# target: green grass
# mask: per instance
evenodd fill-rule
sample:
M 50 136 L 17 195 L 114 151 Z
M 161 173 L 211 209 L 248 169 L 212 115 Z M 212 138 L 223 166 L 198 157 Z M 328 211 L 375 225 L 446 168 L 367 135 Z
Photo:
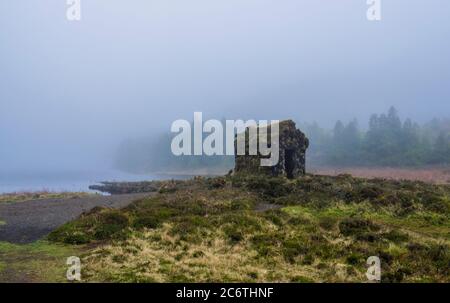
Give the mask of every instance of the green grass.
M 0 282 L 66 282 L 66 275 L 67 265 L 65 264 L 68 257 L 75 255 L 76 256 L 82 254 L 82 250 L 76 247 L 52 243 L 45 241 L 39 241 L 34 243 L 21 245 L 4 242 L 0 242 Z
M 421 182 L 358 179 L 347 175 L 332 177 L 309 175 L 295 180 L 248 176 L 235 176 L 178 181 L 167 186 L 155 196 L 137 201 L 120 210 L 97 208 L 50 233 L 47 242 L 36 244 L 40 249 L 14 248 L 9 258 L 34 252 L 45 269 L 44 256 L 50 255 L 53 262 L 67 253 L 63 250 L 80 249 L 75 244 L 89 244 L 89 249 L 82 255 L 83 281 L 133 282 L 365 282 L 366 261 L 369 256 L 379 256 L 382 261 L 382 281 L 387 282 L 450 282 L 449 236 L 450 232 L 449 187 L 426 184 Z M 43 274 L 37 266 L 32 266 L 26 263 L 47 279 L 59 279 L 60 270 Z M 272 204 L 277 208 L 260 212 L 258 206 Z M 10 268 L 15 263 L 1 260 Z
M 390 282 L 449 281 L 449 213 L 448 206 L 449 188 L 417 182 L 356 179 L 346 175 L 335 177 L 306 176 L 297 180 L 244 176 L 210 179 L 201 178 L 175 187 L 170 191 L 161 191 L 158 196 L 136 202 L 122 210 L 97 209 L 75 221 L 67 224 L 50 234 L 49 240 L 65 243 L 101 243 L 105 245 L 89 253 L 85 259 L 88 281 L 120 281 L 199 282 L 214 281 L 245 282 L 297 281 L 358 282 L 365 281 L 365 260 L 375 254 L 382 259 L 383 281 Z M 281 208 L 262 212 L 256 211 L 258 204 L 271 202 Z
M 6 225 L 6 222 L 2 220 L 0 220 L 0 226 L 5 225 Z

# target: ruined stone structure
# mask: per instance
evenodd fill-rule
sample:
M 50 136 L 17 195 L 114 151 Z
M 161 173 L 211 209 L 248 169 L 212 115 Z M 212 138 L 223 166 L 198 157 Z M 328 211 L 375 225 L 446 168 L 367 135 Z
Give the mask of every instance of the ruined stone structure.
M 274 176 L 284 176 L 288 178 L 295 178 L 305 174 L 305 154 L 310 142 L 303 132 L 296 128 L 295 122 L 291 120 L 286 120 L 279 123 L 279 160 L 277 165 L 271 167 L 269 166 L 260 166 L 260 160 L 264 157 L 259 154 L 257 155 L 249 155 L 249 141 L 258 139 L 249 137 L 249 130 L 246 131 L 246 151 L 245 155 L 237 155 L 237 145 L 235 140 L 235 168 L 234 172 L 237 174 L 243 173 L 252 174 L 262 174 Z M 268 133 L 270 134 L 270 126 Z M 270 136 L 268 141 L 270 142 Z

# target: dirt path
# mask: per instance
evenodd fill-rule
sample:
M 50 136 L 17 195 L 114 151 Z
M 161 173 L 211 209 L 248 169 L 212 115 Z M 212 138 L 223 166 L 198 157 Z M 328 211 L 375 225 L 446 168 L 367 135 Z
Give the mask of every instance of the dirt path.
M 130 194 L 106 196 L 97 195 L 68 199 L 47 199 L 13 203 L 4 203 L 0 204 L 0 223 L 2 220 L 5 224 L 0 224 L 0 241 L 6 241 L 14 243 L 28 243 L 33 242 L 43 237 L 56 228 L 71 220 L 77 218 L 80 214 L 93 208 L 99 206 L 118 208 L 124 207 L 133 201 L 144 197 L 154 195 L 154 193 L 141 193 L 139 194 Z

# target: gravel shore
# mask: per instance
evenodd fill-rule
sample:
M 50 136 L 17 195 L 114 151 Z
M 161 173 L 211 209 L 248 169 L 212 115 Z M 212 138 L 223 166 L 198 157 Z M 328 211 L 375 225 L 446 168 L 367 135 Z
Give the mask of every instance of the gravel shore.
M 120 208 L 125 206 L 134 201 L 155 194 L 153 193 L 140 193 L 138 194 L 129 194 L 105 196 L 99 195 L 91 195 L 83 197 L 67 199 L 43 199 L 12 203 L 4 203 L 0 204 L 0 220 L 6 223 L 0 225 L 0 241 L 5 241 L 13 243 L 30 243 L 42 238 L 56 228 L 76 218 L 84 212 L 88 211 L 93 208 L 99 206 L 114 208 Z

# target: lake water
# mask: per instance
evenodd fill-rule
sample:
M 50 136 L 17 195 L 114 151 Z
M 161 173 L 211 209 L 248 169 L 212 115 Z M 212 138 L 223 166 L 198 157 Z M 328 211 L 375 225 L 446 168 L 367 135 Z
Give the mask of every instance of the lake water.
M 89 192 L 89 186 L 96 184 L 102 181 L 140 181 L 177 178 L 158 175 L 150 175 L 130 174 L 119 171 L 111 170 L 113 171 L 89 172 L 76 172 L 72 171 L 56 172 L 18 172 L 8 173 L 0 172 L 0 194 L 4 193 L 25 192 L 45 191 L 60 192 Z

